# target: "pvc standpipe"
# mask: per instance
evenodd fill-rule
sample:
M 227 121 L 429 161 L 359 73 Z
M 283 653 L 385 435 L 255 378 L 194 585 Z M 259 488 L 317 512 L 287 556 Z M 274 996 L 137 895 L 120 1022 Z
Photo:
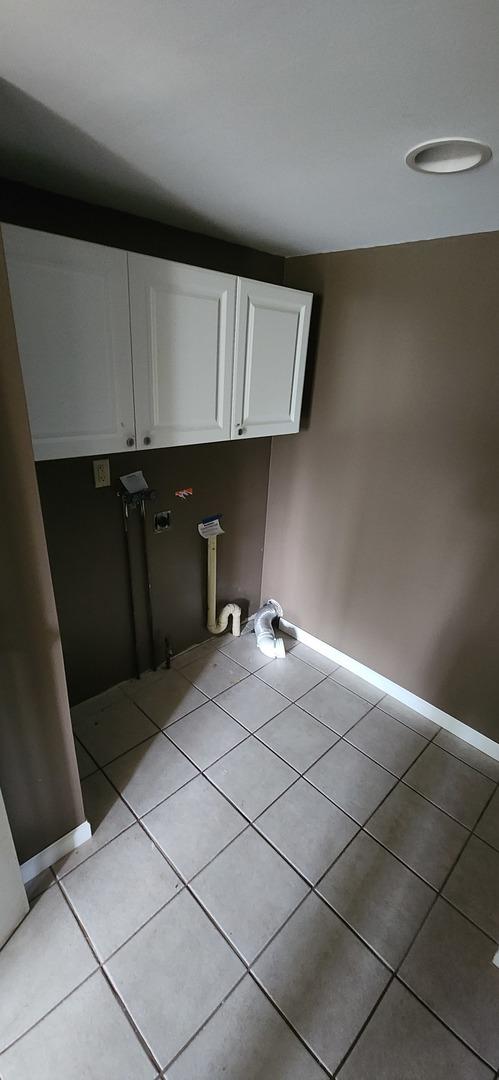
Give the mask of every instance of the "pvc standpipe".
M 225 605 L 217 619 L 216 610 L 217 564 L 217 535 L 207 537 L 208 552 L 207 573 L 207 628 L 211 634 L 219 634 L 226 630 L 230 618 L 232 618 L 232 634 L 236 637 L 240 636 L 240 629 L 241 609 L 239 605 L 232 603 Z
M 273 624 L 274 619 L 283 617 L 283 610 L 279 603 L 273 599 L 269 599 L 259 610 L 254 617 L 254 630 L 256 637 L 257 646 L 262 653 L 266 656 L 276 658 L 284 658 L 285 654 L 284 642 L 281 638 L 277 638 L 274 631 Z

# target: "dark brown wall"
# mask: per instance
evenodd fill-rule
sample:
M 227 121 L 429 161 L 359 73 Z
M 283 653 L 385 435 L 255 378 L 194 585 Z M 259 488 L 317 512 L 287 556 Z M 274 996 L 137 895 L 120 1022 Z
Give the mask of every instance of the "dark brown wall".
M 259 603 L 268 478 L 270 439 L 111 455 L 112 488 L 95 490 L 90 457 L 38 463 L 37 472 L 58 612 L 71 703 L 77 702 L 135 673 L 128 601 L 126 561 L 116 480 L 121 474 L 142 468 L 151 487 L 158 489 L 156 508 L 174 511 L 171 531 L 155 535 L 149 518 L 148 532 L 157 657 L 163 659 L 163 639 L 166 634 L 175 652 L 209 636 L 205 628 L 205 571 L 206 545 L 197 535 L 196 522 L 210 513 L 223 513 L 226 534 L 219 543 L 219 602 L 238 600 L 253 610 Z M 281 284 L 285 260 L 243 247 L 5 181 L 0 181 L 0 218 L 5 221 Z M 137 600 L 141 600 L 142 568 L 138 522 L 132 518 L 133 569 Z M 139 642 L 143 667 L 149 667 L 145 614 L 139 610 Z M 186 503 L 174 497 L 175 489 L 192 485 L 195 495 Z
M 292 259 L 286 263 L 286 283 L 318 293 L 319 333 L 310 414 L 300 435 L 273 441 L 263 591 L 280 599 L 288 619 L 494 739 L 499 740 L 499 352 L 499 233 Z
M 206 545 L 197 532 L 197 522 L 212 513 L 222 513 L 225 535 L 218 542 L 218 602 L 239 601 L 246 612 L 259 606 L 270 445 L 266 438 L 228 444 L 215 444 L 112 455 L 110 459 L 112 478 L 111 488 L 96 490 L 93 485 L 92 459 L 84 458 L 38 463 L 37 471 L 57 604 L 71 702 L 79 701 L 134 674 L 133 645 L 130 624 L 125 543 L 122 531 L 121 505 L 116 493 L 119 475 L 142 468 L 150 486 L 158 491 L 156 502 L 148 506 L 147 537 L 151 576 L 157 662 L 163 661 L 165 634 L 175 652 L 210 636 L 206 629 Z M 138 514 L 132 511 L 130 522 L 134 577 L 139 605 L 140 640 L 143 670 L 149 666 L 147 628 L 142 604 L 142 549 Z M 153 531 L 153 512 L 164 509 L 172 511 L 172 529 L 161 534 Z M 175 490 L 192 485 L 195 494 L 185 501 L 175 497 Z
M 0 538 L 0 783 L 19 860 L 25 861 L 77 826 L 84 818 L 82 800 L 71 727 L 58 624 L 37 487 L 28 420 L 1 240 L 0 236 L 0 487 L 2 494 L 2 520 Z

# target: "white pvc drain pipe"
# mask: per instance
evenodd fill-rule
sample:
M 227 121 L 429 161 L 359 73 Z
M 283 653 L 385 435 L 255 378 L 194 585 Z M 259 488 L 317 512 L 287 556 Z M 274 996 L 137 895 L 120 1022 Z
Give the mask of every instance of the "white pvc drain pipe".
M 268 599 L 254 616 L 254 630 L 256 638 L 257 646 L 262 653 L 266 656 L 274 658 L 285 658 L 285 653 L 284 642 L 282 638 L 277 638 L 274 631 L 273 623 L 275 619 L 283 617 L 283 610 L 280 604 L 272 599 Z
M 217 535 L 211 535 L 207 537 L 208 551 L 207 576 L 207 629 L 213 634 L 219 634 L 226 630 L 230 618 L 232 618 L 232 634 L 236 637 L 240 636 L 241 607 L 233 602 L 225 605 L 217 619 L 216 610 L 217 553 Z

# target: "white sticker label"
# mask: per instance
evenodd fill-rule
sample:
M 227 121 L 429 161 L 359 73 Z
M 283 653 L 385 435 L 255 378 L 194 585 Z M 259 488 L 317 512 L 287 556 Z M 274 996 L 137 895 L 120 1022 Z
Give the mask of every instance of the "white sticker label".
M 221 526 L 219 518 L 214 518 L 209 520 L 198 523 L 198 529 L 199 533 L 202 538 L 209 538 L 207 537 L 223 534 L 224 531 Z

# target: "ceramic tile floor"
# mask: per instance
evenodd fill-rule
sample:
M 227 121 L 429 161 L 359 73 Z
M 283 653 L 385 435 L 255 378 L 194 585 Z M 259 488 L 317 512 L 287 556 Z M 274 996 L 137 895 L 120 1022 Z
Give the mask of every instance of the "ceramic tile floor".
M 30 885 L 31 911 L 0 954 L 0 1075 L 3 1080 L 222 1080 L 315 1080 L 328 1075 L 347 1080 L 481 1080 L 499 1076 L 499 969 L 491 963 L 499 941 L 499 765 L 344 669 L 286 637 L 286 659 L 268 662 L 257 650 L 252 634 L 224 637 L 177 657 L 171 670 L 132 680 L 72 710 L 86 812 L 93 827 L 93 838 Z

